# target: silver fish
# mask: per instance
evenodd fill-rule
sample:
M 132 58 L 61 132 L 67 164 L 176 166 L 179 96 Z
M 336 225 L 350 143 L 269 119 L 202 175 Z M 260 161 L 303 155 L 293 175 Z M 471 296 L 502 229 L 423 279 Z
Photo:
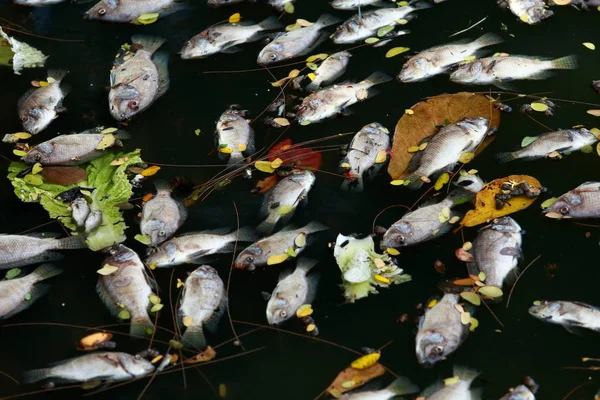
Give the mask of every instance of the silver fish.
M 177 0 L 146 0 L 142 1 L 136 0 L 101 0 L 84 14 L 86 19 L 93 20 L 98 20 L 110 22 L 114 22 L 129 23 L 136 19 L 143 14 L 155 13 L 159 13 L 161 17 L 179 10 L 184 6 L 177 3 Z
M 150 237 L 151 241 L 150 246 L 156 246 L 173 236 L 178 229 L 182 226 L 187 217 L 187 209 L 183 203 L 172 198 L 170 185 L 167 181 L 161 180 L 156 180 L 155 185 L 157 192 L 155 196 L 144 204 L 140 224 L 140 229 L 142 234 Z
M 342 51 L 333 54 L 326 58 L 318 67 L 314 72 L 316 77 L 310 84 L 306 86 L 306 89 L 310 91 L 316 91 L 321 87 L 332 83 L 344 74 L 347 68 L 351 55 L 348 51 Z
M 72 217 L 78 227 L 85 227 L 85 222 L 88 217 L 90 213 L 90 209 L 89 205 L 84 197 L 79 197 L 71 202 Z
M 19 313 L 30 307 L 34 302 L 47 293 L 50 287 L 49 285 L 39 283 L 60 274 L 64 271 L 50 264 L 43 264 L 27 275 L 23 277 L 0 281 L 0 319 L 6 319 Z
M 212 332 L 216 331 L 220 319 L 227 309 L 227 303 L 226 290 L 223 282 L 215 269 L 207 265 L 203 265 L 192 272 L 185 281 L 181 302 L 179 309 L 179 315 L 186 327 L 186 329 L 182 337 L 182 341 L 185 345 L 195 347 L 199 349 L 203 349 L 207 346 L 204 330 L 205 328 Z
M 543 0 L 497 0 L 498 4 L 503 8 L 507 8 L 522 21 L 530 25 L 535 25 L 552 16 L 555 13 L 547 8 Z
M 442 382 L 437 383 L 425 389 L 419 396 L 427 399 L 428 400 L 481 400 L 481 389 L 471 389 L 471 385 L 474 379 L 480 374 L 476 371 L 456 366 L 453 369 L 453 377 L 457 377 L 459 378 L 457 382 L 451 385 L 446 385 Z
M 240 51 L 236 46 L 241 44 L 253 42 L 259 40 L 264 37 L 264 31 L 280 29 L 284 25 L 275 17 L 270 17 L 258 24 L 251 25 L 245 24 L 230 24 L 228 23 L 212 26 L 191 38 L 184 46 L 181 52 L 181 59 L 197 59 L 204 58 L 217 53 L 228 53 Z
M 219 150 L 219 159 L 228 160 L 228 165 L 242 164 L 247 156 L 248 157 L 255 153 L 255 138 L 253 129 L 245 118 L 246 114 L 245 110 L 240 110 L 236 107 L 230 105 L 230 108 L 223 113 L 217 123 L 215 135 L 216 135 L 216 143 Z M 232 150 L 226 153 L 223 149 Z
M 383 8 L 358 14 L 349 19 L 337 28 L 332 38 L 334 43 L 339 44 L 348 44 L 358 42 L 372 36 L 376 36 L 377 30 L 382 27 L 400 25 L 400 20 L 406 20 L 410 19 L 415 11 L 431 7 L 431 5 L 425 2 L 415 2 L 412 4 L 400 7 Z
M 586 146 L 590 146 L 596 143 L 598 139 L 595 135 L 585 128 L 578 129 L 562 130 L 547 133 L 543 135 L 536 137 L 533 141 L 517 151 L 500 153 L 496 155 L 496 159 L 500 162 L 507 162 L 518 159 L 535 159 L 547 157 L 553 153 L 563 154 L 580 150 Z
M 552 60 L 543 60 L 537 57 L 521 56 L 511 56 L 496 56 L 478 59 L 458 67 L 450 76 L 450 80 L 454 82 L 468 84 L 491 84 L 502 87 L 504 82 L 522 79 L 542 79 L 546 78 L 550 75 L 548 71 L 556 69 L 573 69 L 577 68 L 576 56 L 568 56 Z
M 57 4 L 67 1 L 65 0 L 13 0 L 15 5 L 29 6 L 33 6 L 33 7 L 50 5 Z
M 111 382 L 128 380 L 148 375 L 154 371 L 154 367 L 149 361 L 126 353 L 118 352 L 98 352 L 63 361 L 58 363 L 54 363 L 52 367 L 40 369 L 31 370 L 24 373 L 24 383 L 32 383 L 47 379 L 59 379 L 64 382 L 86 382 L 96 380 Z
M 264 235 L 270 234 L 278 223 L 287 223 L 293 216 L 300 203 L 306 204 L 308 194 L 315 182 L 316 178 L 313 172 L 306 170 L 302 170 L 294 172 L 281 180 L 271 189 L 266 194 L 260 211 L 260 215 L 267 218 L 256 228 L 258 232 Z
M 552 205 L 543 211 L 546 217 L 555 219 L 566 218 L 584 219 L 585 218 L 600 218 L 600 182 L 585 182 L 576 188 L 558 197 Z
M 488 33 L 471 42 L 457 42 L 434 47 L 420 52 L 408 60 L 403 66 L 397 78 L 402 82 L 417 82 L 445 72 L 452 66 L 464 61 L 465 57 L 475 55 L 480 49 L 500 43 L 504 40 L 497 35 L 492 33 Z
M 8 269 L 37 263 L 57 260 L 62 258 L 62 254 L 51 251 L 54 250 L 79 249 L 88 248 L 84 238 L 80 236 L 72 236 L 59 239 L 55 238 L 61 234 L 47 233 L 33 233 L 29 234 L 21 235 L 0 234 L 0 269 Z
M 110 255 L 102 264 L 119 268 L 114 272 L 108 275 L 99 275 L 96 291 L 105 305 L 113 315 L 118 316 L 123 311 L 128 311 L 131 320 L 130 335 L 145 336 L 148 330 L 154 330 L 154 324 L 147 313 L 151 305 L 150 296 L 154 295 L 151 281 L 139 256 L 132 250 L 120 244 L 110 248 Z
M 298 308 L 304 304 L 311 304 L 314 300 L 318 283 L 318 274 L 313 274 L 307 275 L 312 268 L 317 264 L 317 260 L 302 257 L 298 259 L 296 267 L 293 272 L 289 270 L 282 272 L 279 278 L 279 281 L 268 302 L 266 310 L 266 315 L 268 323 L 272 325 L 276 325 L 280 324 L 296 315 Z
M 137 35 L 132 37 L 132 47 L 134 51 L 129 50 L 119 53 L 119 57 L 116 58 L 110 73 L 110 79 L 109 106 L 111 115 L 118 121 L 129 119 L 150 107 L 156 100 L 167 92 L 170 84 L 168 69 L 168 53 L 156 53 L 163 43 L 165 39 L 149 36 Z
M 385 388 L 380 390 L 364 391 L 353 393 L 345 394 L 339 399 L 344 400 L 387 400 L 401 396 L 416 393 L 420 390 L 419 387 L 414 384 L 406 377 L 398 377 L 389 385 Z
M 387 153 L 383 162 L 376 162 L 380 152 L 387 152 L 390 146 L 390 134 L 389 130 L 379 123 L 375 122 L 364 126 L 353 138 L 350 144 L 346 155 L 340 164 L 340 169 L 345 172 L 346 179 L 342 182 L 341 189 L 347 191 L 363 192 L 364 186 L 364 176 L 373 179 L 385 164 L 385 160 L 387 160 Z
M 377 93 L 372 87 L 376 85 L 390 81 L 392 78 L 381 72 L 375 72 L 364 80 L 358 83 L 351 83 L 335 85 L 322 89 L 305 97 L 302 103 L 297 110 L 296 121 L 303 126 L 312 123 L 316 123 L 341 113 L 344 109 Z
M 373 6 L 386 6 L 391 4 L 391 2 L 387 0 L 335 0 L 330 3 L 334 9 L 343 10 L 354 10 L 360 7 Z
M 257 61 L 258 65 L 268 65 L 290 59 L 310 53 L 327 37 L 326 33 L 322 32 L 322 29 L 331 25 L 336 24 L 340 20 L 330 15 L 324 14 L 312 25 L 304 27 L 288 32 L 282 33 L 262 49 L 258 56 Z
M 48 71 L 48 77 L 54 79 L 54 82 L 48 84 L 48 86 L 30 89 L 18 100 L 18 112 L 21 123 L 24 129 L 32 134 L 37 134 L 43 130 L 57 117 L 57 113 L 64 111 L 62 104 L 63 100 L 70 90 L 70 87 L 62 82 L 68 71 L 56 69 Z
M 428 178 L 434 174 L 443 171 L 451 171 L 458 162 L 462 154 L 474 152 L 488 134 L 488 119 L 479 117 L 477 118 L 466 118 L 459 122 L 445 126 L 430 138 L 424 139 L 427 143 L 425 149 L 416 153 L 411 161 L 409 168 L 410 175 L 404 181 L 410 181 L 409 188 L 416 189 L 422 186 L 424 178 Z
M 529 308 L 529 314 L 537 318 L 550 323 L 561 325 L 571 333 L 577 333 L 577 328 L 583 328 L 595 331 L 600 333 L 600 309 L 594 306 L 580 302 L 562 301 L 544 301 L 539 305 L 535 305 Z
M 124 144 L 120 141 L 131 137 L 126 131 L 121 130 L 116 132 L 104 134 L 100 133 L 83 133 L 77 134 L 61 135 L 35 146 L 29 150 L 26 156 L 22 157 L 22 161 L 31 165 L 38 163 L 44 166 L 62 165 L 66 166 L 79 165 L 100 157 L 105 154 L 104 149 L 98 151 L 97 147 L 101 142 L 109 146 L 105 148 L 120 147 Z
M 472 251 L 474 263 L 478 270 L 486 274 L 485 284 L 491 286 L 502 287 L 505 280 L 511 272 L 516 273 L 518 261 L 522 254 L 521 246 L 522 244 L 522 232 L 521 228 L 516 221 L 510 217 L 506 216 L 495 220 L 490 224 L 479 230 L 478 234 L 473 243 Z
M 315 233 L 329 229 L 326 225 L 316 221 L 314 221 L 301 228 L 293 229 L 289 226 L 282 230 L 272 235 L 259 240 L 242 251 L 236 259 L 234 264 L 236 268 L 252 271 L 259 267 L 268 265 L 268 260 L 270 256 L 277 256 L 284 255 L 291 247 L 298 256 L 310 243 L 310 236 Z M 301 237 L 304 241 L 303 246 L 297 245 Z
M 223 6 L 227 6 L 235 4 L 237 4 L 245 2 L 255 3 L 257 1 L 255 0 L 208 0 L 206 4 L 210 7 L 217 8 Z
M 237 231 L 225 233 L 220 231 L 189 232 L 166 241 L 153 251 L 145 261 L 146 265 L 160 268 L 165 267 L 170 267 L 182 264 L 191 263 L 200 263 L 205 261 L 208 256 L 216 254 L 221 254 L 233 252 L 236 240 L 240 242 L 254 242 L 259 238 L 252 228 L 245 227 Z
M 498 400 L 536 400 L 535 394 L 525 385 L 521 384 L 512 389 L 506 394 Z
M 431 366 L 440 361 L 445 359 L 456 350 L 465 340 L 469 333 L 469 326 L 461 323 L 461 313 L 454 307 L 461 299 L 458 294 L 446 293 L 438 303 L 431 308 L 426 310 L 425 315 L 421 318 L 416 339 L 416 353 L 418 362 L 422 365 Z

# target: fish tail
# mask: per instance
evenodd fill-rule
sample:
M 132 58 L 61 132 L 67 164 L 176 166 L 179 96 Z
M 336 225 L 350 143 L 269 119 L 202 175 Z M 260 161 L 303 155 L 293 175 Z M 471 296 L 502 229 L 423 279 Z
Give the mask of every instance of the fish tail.
M 324 14 L 319 17 L 319 19 L 315 23 L 321 27 L 325 27 L 333 25 L 338 23 L 342 21 L 338 18 L 329 14 Z
M 54 249 L 80 249 L 87 248 L 88 246 L 85 239 L 81 234 L 76 236 L 71 236 L 64 238 L 56 240 L 56 244 Z
M 313 92 L 318 90 L 320 86 L 320 81 L 315 80 L 308 84 L 305 88 L 308 92 L 309 91 Z
M 259 236 L 254 229 L 248 226 L 247 226 L 239 229 L 240 230 L 235 231 L 230 234 L 233 238 L 235 240 L 243 242 L 253 242 L 257 241 L 260 237 Z
M 494 45 L 497 44 L 501 43 L 505 40 L 503 38 L 496 34 L 491 32 L 488 32 L 480 37 L 474 41 L 474 44 L 478 47 L 476 48 L 481 48 Z
M 273 210 L 263 222 L 257 226 L 256 230 L 263 235 L 268 235 L 273 231 L 281 216 L 277 210 Z
M 64 271 L 60 268 L 52 264 L 42 264 L 31 273 L 36 277 L 36 281 L 42 281 L 53 277 L 59 275 Z
M 188 327 L 182 336 L 181 340 L 185 347 L 194 347 L 202 350 L 206 348 L 207 344 L 203 329 L 201 325 L 197 326 L 192 326 Z
M 462 380 L 469 383 L 469 384 L 480 374 L 478 371 L 464 367 L 460 366 L 454 366 L 453 371 L 453 375 L 458 377 Z
M 277 18 L 278 17 L 272 16 L 268 18 L 259 23 L 258 26 L 263 30 L 276 30 L 281 28 L 285 25 Z
M 577 57 L 573 55 L 569 55 L 571 56 L 567 56 L 552 60 L 551 62 L 552 66 L 552 68 L 557 69 L 576 69 L 578 65 L 577 62 Z
M 54 79 L 58 82 L 60 82 L 69 72 L 68 70 L 64 69 L 49 69 L 48 72 L 48 77 L 52 77 Z
M 25 384 L 27 384 L 37 382 L 42 380 L 45 379 L 51 375 L 52 368 L 43 368 L 41 369 L 37 369 L 26 371 L 23 374 L 23 380 Z
M 161 192 L 171 192 L 171 184 L 165 179 L 156 179 L 154 182 L 154 187 L 156 188 L 156 192 L 157 194 Z
M 376 71 L 364 80 L 363 82 L 372 86 L 380 84 L 391 81 L 393 78 L 391 77 L 385 73 L 380 71 Z
M 395 396 L 412 394 L 420 391 L 419 387 L 411 382 L 407 377 L 402 376 L 394 380 L 386 389 L 394 394 Z
M 497 162 L 502 163 L 506 163 L 517 159 L 517 158 L 514 152 L 502 152 L 497 154 L 496 154 L 495 158 Z
M 147 336 L 149 330 L 154 331 L 155 327 L 153 323 L 147 315 L 143 315 L 136 317 L 132 318 L 130 328 L 130 335 L 143 337 Z
M 132 43 L 137 43 L 141 45 L 143 50 L 147 51 L 153 54 L 160 48 L 165 41 L 165 38 L 155 36 L 145 35 L 135 35 L 131 37 Z

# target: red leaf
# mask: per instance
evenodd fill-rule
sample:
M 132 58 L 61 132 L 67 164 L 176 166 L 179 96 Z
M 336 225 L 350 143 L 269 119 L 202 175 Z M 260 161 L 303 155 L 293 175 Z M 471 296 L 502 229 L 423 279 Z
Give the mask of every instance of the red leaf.
M 288 138 L 283 140 L 272 147 L 268 154 L 269 161 L 273 161 L 277 158 L 280 158 L 285 166 L 299 167 L 305 169 L 317 170 L 320 168 L 322 161 L 322 154 L 307 147 L 299 146 L 291 147 L 292 143 L 292 140 Z
M 272 187 L 279 182 L 280 178 L 277 174 L 273 174 L 258 182 L 255 188 L 259 190 L 256 194 L 260 194 L 264 193 Z

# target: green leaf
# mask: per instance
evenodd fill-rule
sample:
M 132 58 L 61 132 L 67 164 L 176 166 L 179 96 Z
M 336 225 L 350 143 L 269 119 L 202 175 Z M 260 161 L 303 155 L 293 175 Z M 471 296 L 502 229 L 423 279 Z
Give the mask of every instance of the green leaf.
M 39 186 L 43 184 L 44 183 L 42 177 L 39 175 L 28 174 L 22 179 L 28 184 L 34 186 Z
M 284 11 L 289 14 L 293 14 L 295 10 L 295 9 L 294 5 L 290 2 L 284 4 Z
M 22 271 L 18 268 L 12 268 L 14 269 L 10 269 L 6 274 L 6 279 L 9 280 L 14 278 L 18 276 L 21 272 Z
M 169 341 L 169 345 L 176 350 L 181 349 L 184 347 L 182 343 L 173 339 Z
M 24 298 L 26 301 L 30 301 L 32 297 L 33 296 L 29 293 L 25 294 Z
M 481 300 L 480 296 L 473 292 L 464 292 L 460 293 L 460 295 L 463 299 L 474 305 L 478 306 L 481 304 Z
M 284 215 L 288 214 L 294 210 L 294 207 L 289 205 L 283 205 L 278 208 L 278 212 L 280 215 Z
M 542 203 L 541 204 L 541 208 L 544 209 L 551 207 L 557 199 L 558 198 L 553 197 L 546 200 Z
M 582 147 L 581 148 L 580 150 L 582 153 L 589 154 L 594 152 L 594 148 L 590 145 L 586 145 Z
M 152 240 L 149 236 L 140 234 L 136 234 L 134 237 L 134 239 L 141 243 L 149 246 Z
M 375 37 L 370 37 L 365 39 L 365 43 L 370 44 L 376 43 L 380 41 L 380 39 Z
M 498 287 L 492 286 L 485 286 L 480 288 L 478 292 L 483 295 L 486 296 L 493 298 L 501 297 L 503 294 L 502 290 Z
M 129 320 L 131 317 L 130 313 L 126 310 L 122 310 L 118 313 L 117 317 L 120 319 L 125 320 Z
M 296 257 L 297 255 L 295 249 L 291 246 L 286 249 L 285 254 L 289 255 L 291 257 Z
M 527 136 L 523 138 L 521 143 L 521 147 L 525 147 L 532 143 L 533 142 L 537 139 L 539 138 L 537 137 L 533 137 Z
M 377 31 L 377 35 L 378 37 L 382 37 L 386 35 L 395 29 L 395 26 L 393 25 L 387 25 L 389 26 L 384 26 L 378 29 Z

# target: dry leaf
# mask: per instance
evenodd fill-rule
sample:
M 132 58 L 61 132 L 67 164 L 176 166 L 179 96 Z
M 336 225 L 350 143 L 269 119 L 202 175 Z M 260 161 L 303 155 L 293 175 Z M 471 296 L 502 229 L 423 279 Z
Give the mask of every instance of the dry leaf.
M 295 238 L 294 243 L 297 248 L 301 248 L 305 246 L 306 246 L 306 235 L 305 233 L 301 233 Z
M 301 70 L 295 69 L 294 69 L 290 71 L 288 75 L 288 78 L 295 78 L 299 75 L 300 71 Z
M 387 154 L 385 150 L 382 150 L 378 152 L 376 156 L 375 163 L 382 163 L 386 161 L 387 159 Z
M 296 314 L 298 318 L 303 318 L 305 317 L 313 314 L 313 310 L 311 305 L 309 304 L 303 304 L 297 309 Z
M 503 296 L 503 292 L 502 291 L 499 287 L 493 286 L 484 286 L 479 289 L 478 292 L 482 295 L 490 297 L 495 298 Z
M 459 294 L 463 299 L 477 306 L 481 305 L 481 301 L 480 296 L 473 292 L 463 292 Z
M 361 386 L 376 378 L 385 374 L 385 369 L 378 363 L 377 363 L 365 369 L 357 369 L 349 367 L 340 372 L 328 388 L 327 392 L 335 398 L 340 398 L 344 393 Z M 347 385 L 349 384 L 343 385 L 347 382 L 353 382 L 353 384 Z
M 182 318 L 182 322 L 185 327 L 189 327 L 193 325 L 193 321 L 191 317 L 187 316 L 186 316 Z
M 281 126 L 289 126 L 290 124 L 289 120 L 285 118 L 275 118 L 273 121 Z
M 111 333 L 102 332 L 98 332 L 85 337 L 80 340 L 77 346 L 77 350 L 86 351 L 96 350 L 96 349 L 100 348 L 100 345 L 111 340 L 113 336 Z
M 255 164 L 256 169 L 263 172 L 270 173 L 272 173 L 276 170 L 271 166 L 271 162 L 267 161 L 256 161 Z
M 216 357 L 216 352 L 212 347 L 208 346 L 205 350 L 193 357 L 184 360 L 182 364 L 193 364 L 197 363 L 210 361 Z
M 530 105 L 533 110 L 539 112 L 546 112 L 549 108 L 549 106 L 547 104 L 538 102 L 532 102 Z
M 591 50 L 595 50 L 596 46 L 592 43 L 590 42 L 586 42 L 582 43 L 585 47 Z
M 599 117 L 600 117 L 600 110 L 588 110 L 587 113 L 594 116 Z
M 463 286 L 473 286 L 475 281 L 473 279 L 469 278 L 465 278 L 461 279 L 457 279 L 452 282 L 454 284 L 452 285 Z
M 273 265 L 282 263 L 288 259 L 290 255 L 286 254 L 279 254 L 277 255 L 271 255 L 267 260 L 267 265 Z
M 87 173 L 84 168 L 72 167 L 45 167 L 40 174 L 44 179 L 45 183 L 51 183 L 55 185 L 60 185 L 65 186 L 74 185 L 81 182 L 86 181 L 88 177 Z

